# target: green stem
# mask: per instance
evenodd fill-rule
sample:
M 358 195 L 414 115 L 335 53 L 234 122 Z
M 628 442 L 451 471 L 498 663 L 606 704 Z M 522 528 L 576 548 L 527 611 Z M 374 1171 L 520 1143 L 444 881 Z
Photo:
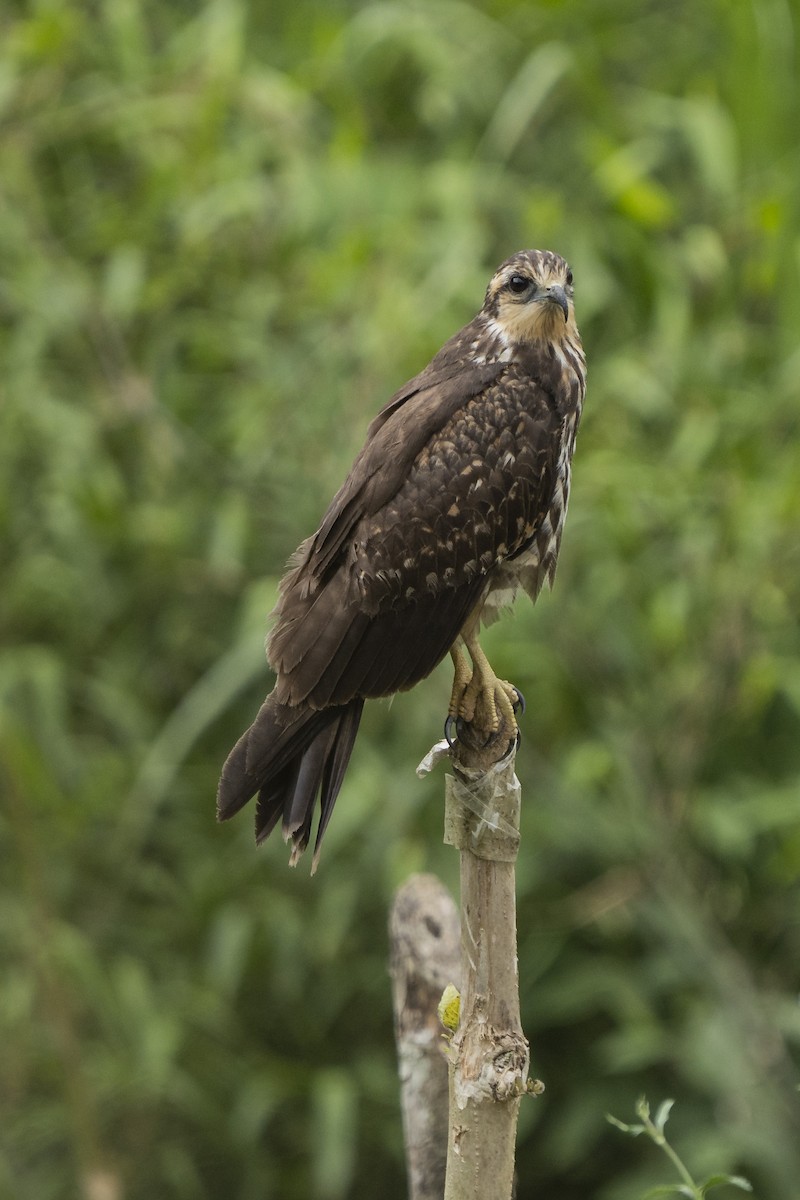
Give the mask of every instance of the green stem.
M 699 1187 L 691 1176 L 688 1170 L 676 1152 L 671 1146 L 662 1132 L 660 1132 L 647 1115 L 644 1120 L 648 1133 L 654 1143 L 661 1147 L 677 1169 L 684 1183 L 691 1187 L 696 1200 L 702 1200 L 702 1195 Z

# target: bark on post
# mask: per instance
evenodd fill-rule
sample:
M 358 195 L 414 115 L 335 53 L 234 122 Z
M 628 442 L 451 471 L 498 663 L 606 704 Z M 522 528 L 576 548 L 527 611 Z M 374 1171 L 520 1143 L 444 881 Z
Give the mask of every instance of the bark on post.
M 396 892 L 390 917 L 391 971 L 402 1110 L 410 1200 L 441 1200 L 444 1192 L 448 1120 L 448 1071 L 443 1033 L 437 1014 L 437 1006 L 446 985 L 459 982 L 459 921 L 457 907 L 445 886 L 433 875 L 421 874 L 413 876 Z
M 529 1048 L 520 1024 L 516 930 L 515 863 L 519 842 L 520 787 L 514 772 L 515 747 L 504 730 L 486 743 L 477 727 L 464 726 L 452 754 L 453 775 L 447 778 L 445 841 L 461 851 L 461 962 L 462 994 L 459 1026 L 451 1042 L 449 1122 L 445 1200 L 509 1200 L 513 1192 L 516 1130 L 520 1099 L 527 1087 Z

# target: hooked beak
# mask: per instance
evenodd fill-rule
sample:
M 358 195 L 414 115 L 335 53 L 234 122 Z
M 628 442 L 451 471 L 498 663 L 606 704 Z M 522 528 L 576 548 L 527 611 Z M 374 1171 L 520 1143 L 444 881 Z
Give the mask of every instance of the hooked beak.
M 535 297 L 537 301 L 552 303 L 557 304 L 563 312 L 565 323 L 568 319 L 569 313 L 569 302 L 564 288 L 559 285 L 551 285 L 538 290 Z

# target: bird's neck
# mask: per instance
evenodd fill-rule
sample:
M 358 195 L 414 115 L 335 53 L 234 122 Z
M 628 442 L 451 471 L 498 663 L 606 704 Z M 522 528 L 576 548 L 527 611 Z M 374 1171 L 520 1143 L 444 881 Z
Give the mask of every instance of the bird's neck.
M 471 345 L 473 361 L 480 364 L 495 362 L 525 362 L 531 355 L 553 357 L 573 363 L 578 367 L 585 368 L 585 359 L 579 334 L 572 318 L 565 322 L 559 310 L 551 322 L 543 322 L 528 336 L 517 334 L 513 337 L 493 316 L 481 314 L 477 320 L 477 334 Z

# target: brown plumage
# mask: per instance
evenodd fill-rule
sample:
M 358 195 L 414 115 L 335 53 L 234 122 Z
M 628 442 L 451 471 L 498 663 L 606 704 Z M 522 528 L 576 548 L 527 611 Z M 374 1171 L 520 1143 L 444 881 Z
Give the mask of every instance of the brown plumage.
M 394 395 L 369 426 L 365 445 L 315 533 L 300 546 L 281 585 L 267 656 L 277 675 L 275 687 L 225 763 L 218 791 L 218 817 L 227 820 L 257 793 L 256 836 L 260 843 L 281 819 L 284 838 L 293 842 L 293 864 L 308 844 L 317 795 L 322 796 L 314 863 L 353 747 L 365 698 L 386 696 L 417 684 L 450 650 L 457 668 L 449 714 L 472 720 L 478 707 L 496 728 L 502 716 L 513 722 L 514 688 L 496 678 L 476 641 L 479 627 L 511 602 L 520 586 L 535 600 L 542 585 L 553 580 L 569 493 L 570 466 L 585 389 L 585 362 L 572 307 L 572 271 L 554 253 L 531 250 L 513 255 L 494 274 L 479 315 L 444 345 L 428 366 Z

